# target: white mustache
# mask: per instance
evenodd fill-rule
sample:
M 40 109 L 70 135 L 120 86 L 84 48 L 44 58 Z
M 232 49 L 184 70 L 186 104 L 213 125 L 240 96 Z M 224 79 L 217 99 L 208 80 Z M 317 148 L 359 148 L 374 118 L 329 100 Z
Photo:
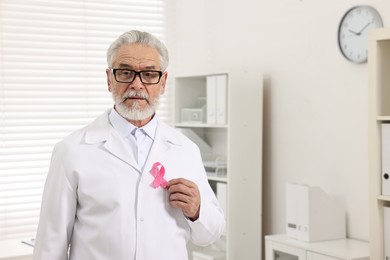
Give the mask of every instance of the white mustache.
M 148 94 L 144 92 L 130 91 L 128 92 L 126 92 L 122 97 L 122 102 L 123 102 L 127 99 L 135 97 L 139 98 L 143 98 L 144 99 L 149 103 L 149 96 Z

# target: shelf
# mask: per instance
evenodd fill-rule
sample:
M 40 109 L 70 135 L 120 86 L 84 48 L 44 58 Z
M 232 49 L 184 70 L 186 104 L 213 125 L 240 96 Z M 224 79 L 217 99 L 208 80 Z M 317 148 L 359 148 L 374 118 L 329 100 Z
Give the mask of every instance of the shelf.
M 379 28 L 381 29 L 370 30 L 369 32 L 369 36 L 377 41 L 388 40 L 390 39 L 390 30 L 389 32 L 388 28 Z
M 227 177 L 226 176 L 222 177 L 216 176 L 209 176 L 208 174 L 208 180 L 212 181 L 223 182 L 227 183 L 228 181 Z
M 378 195 L 377 199 L 380 201 L 386 201 L 390 202 L 390 196 L 380 195 Z
M 221 158 L 216 158 L 215 160 L 211 161 L 205 161 L 203 162 L 206 169 L 207 175 L 209 180 L 212 181 L 223 182 L 227 183 L 228 180 L 227 175 L 227 163 L 225 159 Z
M 382 28 L 380 29 L 374 29 L 369 31 L 368 50 L 369 57 L 368 62 L 369 79 L 368 106 L 369 117 L 368 146 L 369 151 L 368 156 L 370 196 L 370 235 L 371 259 L 385 259 L 384 224 L 383 207 L 390 205 L 390 196 L 382 195 L 381 191 L 382 189 L 381 178 L 382 172 L 381 123 L 390 122 L 390 104 L 388 101 L 390 97 L 390 74 L 388 73 L 390 66 L 390 28 Z
M 390 116 L 378 116 L 377 119 L 378 122 L 390 121 Z
M 187 128 L 226 128 L 229 126 L 225 125 L 212 125 L 204 123 L 203 124 L 195 123 L 178 123 L 174 125 L 176 126 L 174 127 Z
M 211 246 L 225 252 L 224 260 L 247 259 L 261 259 L 262 252 L 261 209 L 262 199 L 261 195 L 262 143 L 262 117 L 263 77 L 260 71 L 237 70 L 221 74 L 197 75 L 175 78 L 174 91 L 174 126 L 196 144 L 197 144 L 201 153 L 207 175 L 211 187 L 215 193 L 225 214 L 227 222 L 225 236 Z M 198 123 L 191 117 L 183 117 L 183 109 L 191 108 L 194 101 L 204 97 L 209 101 L 217 98 L 215 105 L 220 104 L 225 112 L 220 120 L 207 120 L 202 110 L 202 117 L 193 117 L 199 119 Z M 222 76 L 220 83 L 226 84 L 226 90 L 219 95 L 213 91 L 214 78 L 217 75 L 226 76 L 225 81 Z M 199 251 L 199 248 L 189 242 L 190 260 L 192 255 L 190 251 Z M 246 108 L 247 103 L 252 105 L 249 113 Z M 211 255 L 206 254 L 209 259 L 213 259 Z M 243 203 L 243 201 L 251 201 L 251 203 Z

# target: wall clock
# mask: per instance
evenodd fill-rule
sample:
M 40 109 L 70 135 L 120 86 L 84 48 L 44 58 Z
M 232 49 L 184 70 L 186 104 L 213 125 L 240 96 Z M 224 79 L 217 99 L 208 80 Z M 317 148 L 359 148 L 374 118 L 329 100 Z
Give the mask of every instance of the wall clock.
M 370 6 L 364 6 L 356 6 L 347 11 L 340 22 L 339 26 L 338 35 L 338 44 L 341 51 L 344 57 L 350 61 L 356 63 L 363 63 L 367 61 L 368 53 L 368 31 L 373 28 L 383 27 L 383 25 L 381 17 L 377 10 Z

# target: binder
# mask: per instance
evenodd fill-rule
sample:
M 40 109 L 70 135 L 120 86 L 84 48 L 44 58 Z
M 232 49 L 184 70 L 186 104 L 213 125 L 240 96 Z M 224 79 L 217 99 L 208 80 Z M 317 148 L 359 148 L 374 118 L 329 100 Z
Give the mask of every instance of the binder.
M 207 106 L 207 124 L 216 124 L 216 109 L 217 109 L 216 105 L 217 95 L 217 80 L 216 76 L 207 76 L 206 82 Z
M 382 187 L 382 195 L 390 195 L 390 123 L 383 123 L 381 126 L 381 155 L 382 169 L 381 173 Z
M 227 200 L 227 185 L 226 183 L 218 182 L 217 181 L 216 192 L 217 199 L 223 211 L 223 213 L 226 220 L 227 217 L 227 210 L 228 205 Z M 226 228 L 223 233 L 226 234 Z
M 217 198 L 220 205 L 223 211 L 225 218 L 227 215 L 227 185 L 226 183 L 218 182 L 217 185 Z
M 383 208 L 384 210 L 384 247 L 385 253 L 384 251 L 385 259 L 386 260 L 390 260 L 390 209 L 389 207 L 385 207 Z
M 217 89 L 216 94 L 217 92 L 216 99 L 216 123 L 219 124 L 226 124 L 227 122 L 227 75 L 218 75 L 216 80 L 217 82 L 216 87 Z

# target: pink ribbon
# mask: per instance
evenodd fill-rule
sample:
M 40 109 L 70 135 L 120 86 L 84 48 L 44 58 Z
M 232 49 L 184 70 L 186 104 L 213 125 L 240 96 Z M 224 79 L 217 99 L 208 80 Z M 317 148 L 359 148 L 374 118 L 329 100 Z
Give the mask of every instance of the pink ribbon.
M 160 185 L 162 188 L 166 188 L 167 186 L 167 182 L 164 178 L 165 170 L 164 166 L 159 162 L 155 162 L 157 163 L 154 163 L 152 168 L 150 172 L 155 178 L 152 184 L 153 188 L 158 188 Z

